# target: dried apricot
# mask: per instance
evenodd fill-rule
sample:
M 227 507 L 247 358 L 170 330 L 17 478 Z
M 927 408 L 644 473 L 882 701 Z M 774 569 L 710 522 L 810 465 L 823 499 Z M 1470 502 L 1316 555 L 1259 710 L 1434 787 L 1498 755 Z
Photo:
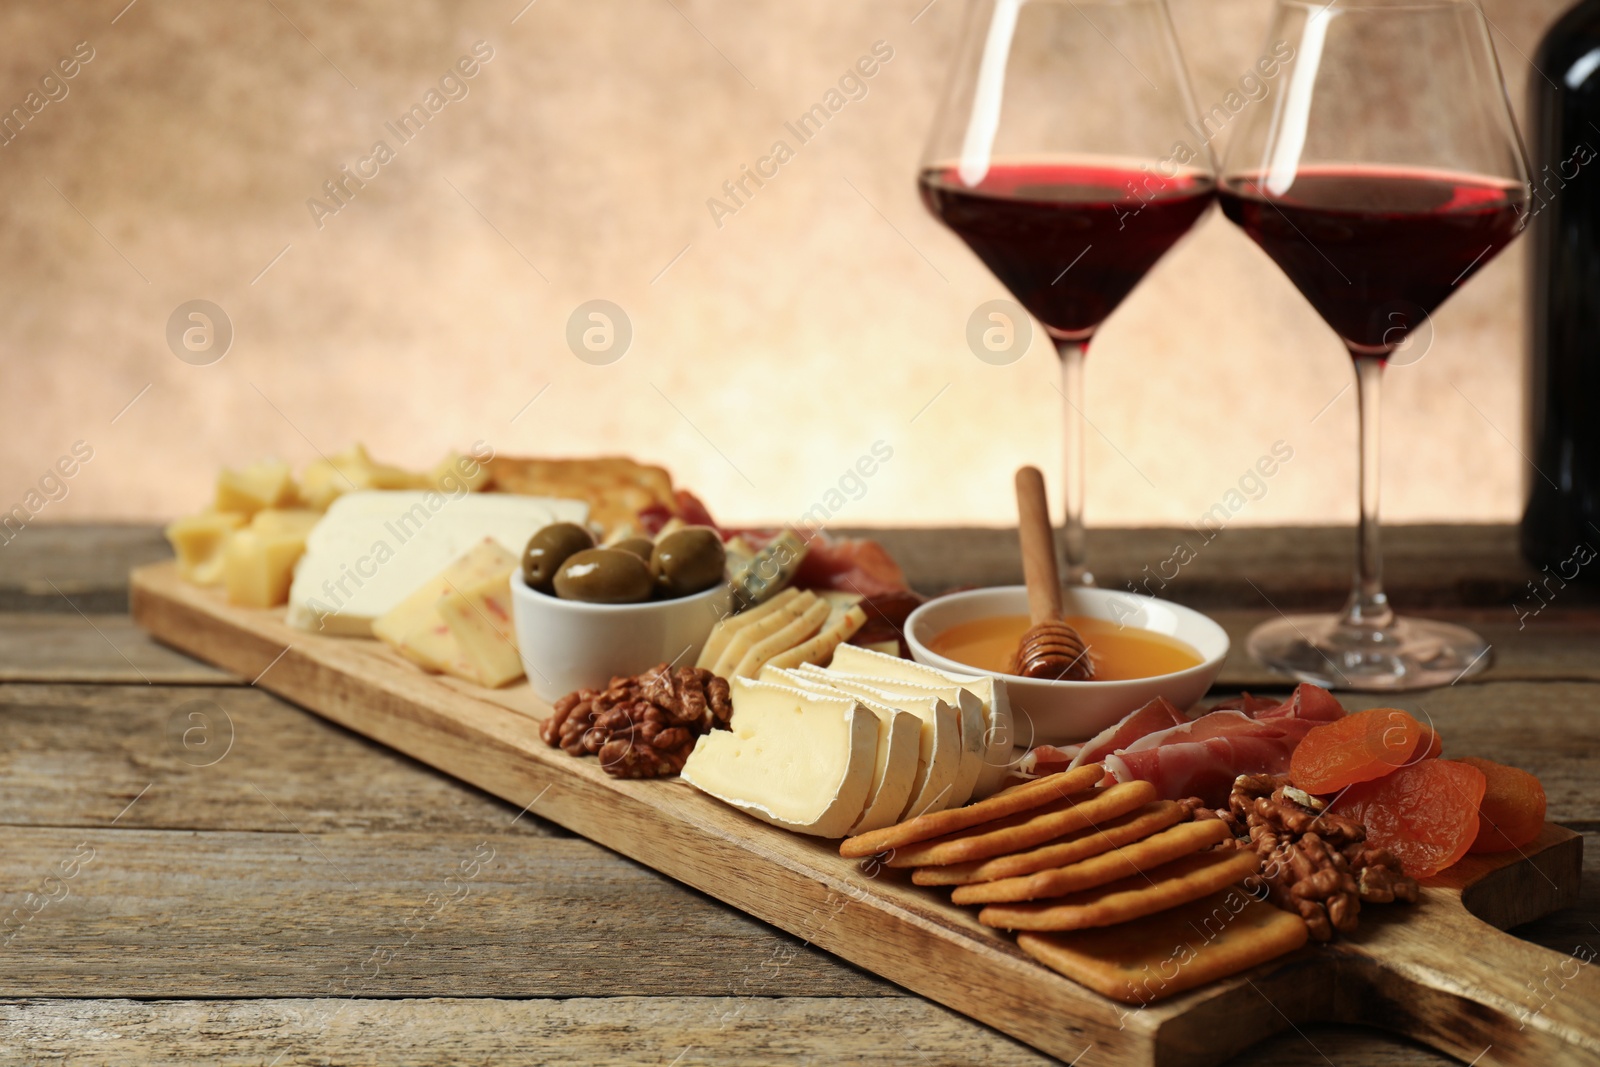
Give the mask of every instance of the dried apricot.
M 1427 878 L 1452 865 L 1465 855 L 1479 833 L 1478 811 L 1488 786 L 1484 772 L 1463 762 L 1431 759 L 1401 768 L 1381 778 L 1351 786 L 1329 809 L 1365 824 L 1369 846 L 1388 850 L 1402 862 L 1405 873 L 1417 879 Z
M 1423 727 L 1424 732 L 1412 756 L 1411 762 L 1415 762 L 1425 759 L 1437 758 L 1442 752 L 1442 737 L 1426 723 Z
M 1468 851 L 1476 853 L 1498 852 L 1521 848 L 1536 839 L 1543 830 L 1546 810 L 1546 795 L 1537 777 L 1517 768 L 1478 758 L 1465 758 L 1455 761 L 1476 768 L 1486 776 L 1487 787 L 1479 809 L 1480 828 Z
M 1407 764 L 1417 749 L 1425 728 L 1406 712 L 1390 708 L 1374 708 L 1327 722 L 1310 730 L 1298 744 L 1291 757 L 1290 776 L 1294 785 L 1309 792 L 1323 794 L 1336 792 L 1354 784 L 1380 778 Z

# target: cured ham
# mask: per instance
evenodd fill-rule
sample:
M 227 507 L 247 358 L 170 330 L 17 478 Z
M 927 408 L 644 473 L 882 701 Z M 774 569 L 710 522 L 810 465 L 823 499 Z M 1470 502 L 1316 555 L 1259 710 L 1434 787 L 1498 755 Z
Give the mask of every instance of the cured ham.
M 1162 699 L 1150 702 L 1086 743 L 1070 766 L 1101 761 L 1107 768 L 1106 784 L 1143 779 L 1155 785 L 1161 797 L 1175 800 L 1197 795 L 1210 806 L 1224 805 L 1235 778 L 1241 774 L 1286 773 L 1293 750 L 1312 727 L 1344 716 L 1344 710 L 1329 692 L 1305 683 L 1280 704 L 1247 695 L 1227 702 L 1192 720 Z M 1041 767 L 1053 765 L 1059 758 L 1058 750 L 1034 762 Z
M 1144 737 L 1187 722 L 1186 716 L 1166 699 L 1157 697 L 1085 743 L 1072 762 L 1069 769 L 1095 762 L 1100 762 L 1107 756 L 1134 743 Z

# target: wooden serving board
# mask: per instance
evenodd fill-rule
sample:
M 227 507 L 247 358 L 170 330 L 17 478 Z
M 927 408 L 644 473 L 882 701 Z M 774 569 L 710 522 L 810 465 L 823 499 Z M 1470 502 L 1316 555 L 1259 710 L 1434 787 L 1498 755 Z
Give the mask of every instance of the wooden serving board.
M 549 710 L 523 684 L 496 692 L 424 673 L 378 642 L 311 635 L 286 626 L 283 611 L 233 608 L 217 592 L 188 585 L 169 562 L 136 569 L 131 578 L 132 615 L 156 638 L 589 838 L 912 990 L 1075 1064 L 1194 1066 L 1216 1064 L 1273 1032 L 1317 1020 L 1373 1025 L 1402 1033 L 1469 1062 L 1515 1065 L 1600 1064 L 1600 974 L 1579 960 L 1519 940 L 1501 930 L 1545 915 L 1576 900 L 1582 837 L 1551 823 L 1524 855 L 1472 856 L 1425 886 L 1420 904 L 1368 908 L 1357 933 L 1142 1009 L 1115 1003 L 1034 963 L 1006 936 L 981 926 L 942 891 L 913 886 L 905 873 L 840 858 L 833 843 L 787 833 L 743 815 L 676 780 L 622 781 L 606 776 L 593 759 L 577 759 L 541 743 L 536 724 Z

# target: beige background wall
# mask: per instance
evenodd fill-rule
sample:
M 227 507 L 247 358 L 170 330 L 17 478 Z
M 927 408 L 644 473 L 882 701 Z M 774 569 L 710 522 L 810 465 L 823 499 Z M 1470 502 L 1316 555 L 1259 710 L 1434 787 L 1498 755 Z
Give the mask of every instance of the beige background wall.
M 300 463 L 359 438 L 385 459 L 420 464 L 481 437 L 502 452 L 577 454 L 619 450 L 666 464 L 727 520 L 780 520 L 803 512 L 879 439 L 895 452 L 839 523 L 1008 522 L 1010 471 L 1024 460 L 1058 469 L 1056 363 L 1044 340 L 1008 368 L 979 363 L 963 341 L 969 313 L 1004 290 L 919 206 L 913 176 L 962 7 L 947 0 L 566 0 L 317 4 L 304 0 L 35 2 L 0 8 L 0 102 L 11 107 L 83 39 L 95 56 L 0 154 L 0 511 L 11 506 L 80 438 L 95 455 L 39 518 L 162 517 L 200 505 L 217 465 L 274 453 Z M 1231 225 L 1213 215 L 1161 265 L 1104 329 L 1089 368 L 1091 522 L 1186 522 L 1207 510 L 1279 439 L 1296 455 L 1238 522 L 1347 521 L 1354 513 L 1354 414 L 1347 357 L 1278 271 Z M 1437 316 L 1434 350 L 1389 377 L 1385 511 L 1395 519 L 1511 520 L 1521 497 L 1522 257 L 1518 248 L 1494 263 Z M 719 230 L 704 204 L 881 39 L 895 51 L 869 87 Z M 1260 51 L 1270 5 L 1263 0 L 1173 0 L 1202 105 L 1216 102 Z M 449 106 L 319 230 L 305 204 L 343 164 L 354 166 L 395 120 L 481 39 L 495 51 Z M 1521 106 L 1534 44 L 1561 5 L 1551 0 L 1486 0 L 1514 98 Z M 222 305 L 236 330 L 231 352 L 209 367 L 181 363 L 164 341 L 172 309 L 195 297 Z M 622 305 L 634 326 L 632 348 L 610 367 L 580 363 L 563 341 L 569 313 L 593 297 Z

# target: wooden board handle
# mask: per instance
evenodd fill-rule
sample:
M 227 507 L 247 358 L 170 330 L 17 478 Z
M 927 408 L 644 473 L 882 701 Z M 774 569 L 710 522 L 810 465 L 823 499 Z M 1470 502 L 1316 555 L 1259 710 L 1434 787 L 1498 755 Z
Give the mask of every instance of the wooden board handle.
M 1368 997 L 1353 997 L 1343 1021 L 1391 1027 L 1468 1062 L 1515 1067 L 1553 1067 L 1570 1064 L 1600 1065 L 1600 974 L 1595 943 L 1575 944 L 1569 955 L 1526 942 L 1497 928 L 1516 924 L 1575 902 L 1581 866 L 1582 839 L 1552 824 L 1523 863 L 1496 868 L 1507 856 L 1470 856 L 1444 877 L 1464 884 L 1460 897 L 1449 891 L 1425 890 L 1425 901 L 1412 912 L 1386 917 L 1380 939 L 1362 938 L 1360 930 L 1350 943 L 1353 976 L 1365 972 Z
M 1025 466 L 1016 471 L 1015 482 L 1019 520 L 1019 537 L 1032 625 L 1060 619 L 1062 614 L 1062 600 L 1053 531 L 1049 519 L 1043 474 L 1035 467 Z

